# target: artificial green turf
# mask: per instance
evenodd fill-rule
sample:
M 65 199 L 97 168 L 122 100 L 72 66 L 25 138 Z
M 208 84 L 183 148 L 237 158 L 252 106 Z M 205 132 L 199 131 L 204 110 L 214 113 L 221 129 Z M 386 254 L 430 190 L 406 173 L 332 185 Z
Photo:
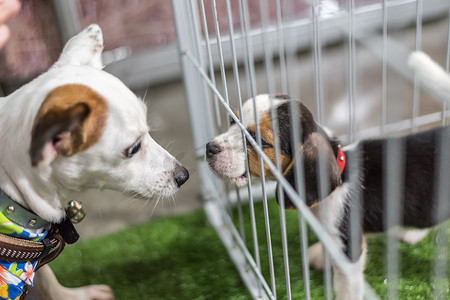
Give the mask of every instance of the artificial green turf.
M 414 245 L 399 243 L 400 275 L 398 290 L 398 299 L 430 299 L 434 284 L 432 275 L 434 262 L 435 241 L 437 232 L 433 230 L 425 239 Z M 300 247 L 298 211 L 289 210 L 285 212 L 287 228 L 291 288 L 293 299 L 304 299 L 304 288 Z M 373 287 L 374 291 L 384 299 L 387 291 L 385 264 L 385 244 L 386 235 L 382 234 L 366 235 L 368 250 L 368 255 L 365 273 L 365 279 Z M 273 247 L 275 272 L 277 279 L 277 295 L 281 298 L 286 294 L 286 290 L 281 242 L 279 215 L 279 208 L 275 201 L 269 201 L 268 208 L 270 219 L 271 238 Z M 269 271 L 268 254 L 264 224 L 264 215 L 262 204 L 258 203 L 255 210 L 261 260 L 261 269 L 266 278 L 269 278 Z M 311 269 L 310 274 L 311 299 L 325 299 L 324 288 L 323 272 Z M 444 229 L 444 239 L 450 240 L 450 221 L 440 227 Z M 310 229 L 308 235 L 308 244 L 316 243 L 317 239 Z M 244 223 L 246 237 L 250 235 L 251 224 L 247 219 Z M 450 299 L 450 285 L 447 279 L 446 287 L 447 295 L 441 299 Z M 238 226 L 238 214 L 234 213 L 234 223 Z M 248 249 L 253 249 L 252 242 L 250 239 L 247 243 Z M 447 250 L 447 266 L 450 266 L 450 257 Z M 243 215 L 249 214 L 248 210 L 244 208 Z
M 205 225 L 204 213 L 200 211 L 186 216 L 167 218 L 154 222 L 120 231 L 116 233 L 90 240 L 82 241 L 72 246 L 68 246 L 58 258 L 50 264 L 61 283 L 67 286 L 78 286 L 90 284 L 107 284 L 113 289 L 115 298 L 120 300 L 145 299 L 250 299 L 243 285 L 239 276 L 230 262 L 226 252 L 212 228 Z
M 117 299 L 251 299 L 213 228 L 206 226 L 204 213 L 200 211 L 184 216 L 167 218 L 98 238 L 79 242 L 75 245 L 67 247 L 58 259 L 50 264 L 61 282 L 67 286 L 79 286 L 89 284 L 107 284 L 111 286 Z M 400 267 L 401 277 L 399 281 L 399 299 L 429 299 L 433 286 L 433 260 L 436 232 L 432 232 L 427 238 L 415 245 L 400 244 L 401 263 Z M 288 233 L 290 273 L 293 299 L 303 299 L 303 284 L 298 229 L 298 217 L 296 211 L 286 211 Z M 386 292 L 384 265 L 384 235 L 372 235 L 367 238 L 369 250 L 366 271 L 366 279 L 383 299 Z M 286 293 L 281 243 L 278 207 L 274 201 L 269 201 L 270 223 L 278 299 L 284 299 Z M 267 248 L 262 205 L 259 203 L 255 206 L 262 272 L 269 279 Z M 311 299 L 324 299 L 323 272 L 311 270 Z M 247 220 L 244 224 L 246 236 L 251 237 L 250 224 Z M 251 253 L 255 252 L 251 240 L 247 237 L 247 243 Z M 450 239 L 450 223 L 447 224 L 445 238 Z M 249 209 L 244 207 L 243 214 L 248 221 Z M 310 231 L 308 237 L 310 244 L 316 240 Z M 234 211 L 234 220 L 238 223 L 237 213 Z

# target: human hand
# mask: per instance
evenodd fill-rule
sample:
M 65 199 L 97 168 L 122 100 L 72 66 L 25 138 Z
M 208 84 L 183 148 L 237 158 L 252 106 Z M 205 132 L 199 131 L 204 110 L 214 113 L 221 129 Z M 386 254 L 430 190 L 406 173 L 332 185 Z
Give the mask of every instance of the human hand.
M 21 4 L 18 0 L 0 0 L 0 48 L 4 46 L 5 42 L 6 43 L 10 36 L 10 31 L 9 27 L 4 23 L 13 16 L 20 10 Z

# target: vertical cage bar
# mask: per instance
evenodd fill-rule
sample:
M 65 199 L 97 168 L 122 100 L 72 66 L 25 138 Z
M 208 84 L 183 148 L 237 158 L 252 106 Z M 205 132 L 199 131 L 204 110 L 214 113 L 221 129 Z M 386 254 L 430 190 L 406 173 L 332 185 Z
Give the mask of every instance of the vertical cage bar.
M 204 0 L 200 0 L 200 8 L 202 23 L 204 34 L 204 38 L 208 60 L 209 71 L 209 75 L 211 80 L 214 85 L 216 85 L 215 75 L 214 68 L 214 63 L 212 57 L 210 40 L 209 35 L 207 22 L 205 8 L 204 4 Z M 221 128 L 221 118 L 218 99 L 216 95 L 213 95 L 214 103 L 215 119 L 216 131 L 219 132 Z
M 249 21 L 248 4 L 247 0 L 243 0 L 241 1 L 243 16 L 244 14 L 244 23 L 242 24 L 244 28 L 244 34 L 246 46 L 248 53 L 250 76 L 250 82 L 251 96 L 253 103 L 254 117 L 255 123 L 256 141 L 261 149 L 262 147 L 261 134 L 259 124 L 259 117 L 257 113 L 256 97 L 257 93 L 253 55 L 253 51 L 249 34 L 250 26 Z M 262 193 L 263 208 L 264 214 L 264 222 L 266 234 L 266 239 L 268 255 L 269 268 L 271 287 L 273 295 L 276 297 L 276 283 L 273 258 L 273 253 L 269 218 L 267 198 L 267 193 L 265 183 L 264 165 L 261 156 L 258 155 L 259 170 Z
M 383 157 L 385 158 L 384 165 L 384 207 L 386 207 L 385 228 L 388 232 L 385 242 L 385 267 L 387 274 L 387 294 L 386 299 L 398 299 L 398 290 L 397 292 L 399 269 L 399 250 L 397 238 L 398 227 L 400 223 L 400 218 L 402 214 L 403 195 L 404 171 L 405 163 L 404 165 L 405 154 L 403 141 L 398 139 L 387 140 L 385 151 Z
M 308 238 L 307 223 L 300 212 L 298 215 L 299 230 L 302 265 L 303 283 L 305 300 L 311 300 L 310 276 L 308 258 Z M 292 125 L 291 133 L 292 137 L 291 146 L 295 153 L 303 141 L 301 140 L 302 132 L 301 125 L 297 117 L 298 103 L 297 101 L 291 101 L 290 106 L 290 122 Z M 302 199 L 306 199 L 305 184 L 304 164 L 302 156 L 300 155 L 294 157 L 295 161 L 294 166 L 294 181 L 295 187 Z
M 278 201 L 281 230 L 280 235 L 281 233 L 282 242 L 283 258 L 285 275 L 286 289 L 286 295 L 287 299 L 292 299 L 291 292 L 290 274 L 289 267 L 289 262 L 287 242 L 287 234 L 286 227 L 285 210 L 284 195 L 283 195 L 281 186 L 277 185 L 277 190 L 279 197 Z M 273 99 L 271 98 L 270 104 L 272 117 L 272 124 L 274 140 L 275 158 L 275 164 L 278 171 L 282 172 L 280 157 L 280 142 L 279 138 L 278 133 L 279 126 L 277 113 L 275 108 Z
M 321 66 L 322 58 L 322 49 L 320 31 L 320 24 L 319 20 L 320 12 L 320 0 L 314 0 L 312 7 L 312 14 L 313 36 L 313 47 L 314 71 L 314 82 L 315 98 L 316 106 L 317 120 L 319 124 L 323 124 L 323 89 L 322 64 Z
M 302 258 L 303 283 L 305 298 L 307 300 L 311 299 L 311 291 L 308 258 L 308 234 L 306 222 L 302 215 L 299 212 L 298 216 L 300 240 L 300 246 Z M 295 113 L 298 109 L 296 102 L 292 101 L 290 107 L 291 110 L 290 119 L 292 126 L 291 135 L 292 133 L 292 142 L 291 147 L 296 150 L 299 148 L 302 142 L 301 137 L 302 136 L 301 129 L 302 131 L 301 125 L 297 117 L 297 113 Z M 295 158 L 294 169 L 295 186 L 301 196 L 301 199 L 306 199 L 305 180 L 303 157 L 299 155 Z
M 198 10 L 197 2 L 196 0 L 192 0 L 188 2 L 190 4 L 187 8 L 189 19 L 192 20 L 190 23 L 193 40 L 195 47 L 197 55 L 197 59 L 202 70 L 206 70 L 205 56 L 204 50 L 202 46 L 202 38 L 201 31 L 200 18 Z M 226 198 L 227 193 L 225 192 L 225 188 L 223 183 L 218 182 L 217 187 L 217 193 L 221 194 L 222 198 Z M 212 111 L 211 101 L 206 101 L 206 108 L 209 113 L 210 120 L 212 120 L 214 114 Z M 220 125 L 220 113 L 217 101 L 216 100 L 214 107 L 215 116 L 219 115 L 219 119 L 216 119 Z M 200 147 L 204 152 L 204 144 Z M 210 40 L 205 40 L 205 43 L 208 44 Z M 204 99 L 212 100 L 209 97 Z M 219 204 L 223 206 L 223 202 Z M 204 90 L 206 87 L 204 84 Z M 206 95 L 208 92 L 205 92 Z M 214 72 L 213 77 L 214 79 Z
M 388 6 L 387 0 L 383 0 L 382 7 L 382 86 L 381 95 L 382 99 L 381 110 L 381 137 L 385 137 L 387 133 L 387 91 L 387 82 L 388 84 L 387 77 L 387 55 L 388 29 L 387 25 L 388 15 L 387 4 Z
M 279 213 L 281 229 L 282 244 L 284 268 L 286 291 L 286 295 L 287 299 L 292 299 L 291 282 L 289 264 L 288 245 L 284 199 L 284 195 L 282 192 L 282 187 L 277 184 L 277 191 L 280 195 L 279 204 Z M 281 0 L 278 0 L 276 4 L 277 31 L 277 35 L 279 46 L 279 59 L 281 78 L 281 89 L 282 93 L 288 93 L 286 63 L 285 55 L 284 36 L 282 12 Z M 282 174 L 283 172 L 281 165 L 280 156 L 281 152 L 280 147 L 280 141 L 278 133 L 279 126 L 278 117 L 274 109 L 272 109 L 273 116 L 272 123 L 274 134 L 274 139 L 276 163 L 277 168 Z M 271 103 L 271 107 L 273 108 L 273 103 Z
M 221 37 L 218 18 L 217 13 L 217 8 L 216 1 L 212 0 L 212 8 L 214 21 L 214 25 L 216 34 L 216 38 L 218 50 L 218 53 L 220 61 L 220 68 L 222 83 L 224 95 L 224 98 L 228 106 L 229 106 L 228 88 L 225 70 L 224 58 L 223 53 Z M 229 128 L 229 121 L 227 117 L 228 126 Z
M 437 178 L 434 190 L 435 193 L 434 200 L 437 204 L 434 213 L 435 220 L 438 224 L 446 221 L 445 213 L 448 211 L 448 196 L 450 193 L 450 189 L 448 183 L 448 179 L 450 176 L 450 161 L 448 157 L 448 150 L 450 147 L 450 130 L 447 129 L 443 131 L 440 137 L 440 145 L 438 155 L 437 154 L 436 167 L 437 173 L 435 178 Z M 433 299 L 440 300 L 448 299 L 448 289 L 450 288 L 449 279 L 449 250 L 450 244 L 448 238 L 450 235 L 450 228 L 444 225 L 442 226 L 438 226 L 437 230 L 434 255 L 433 273 L 434 279 L 434 295 Z
M 229 33 L 230 43 L 232 54 L 232 65 L 236 88 L 236 95 L 237 101 L 239 108 L 239 114 L 242 119 L 242 97 L 241 92 L 240 79 L 238 65 L 236 51 L 235 38 L 233 24 L 233 19 L 231 7 L 230 0 L 226 0 L 227 22 L 228 20 Z M 238 215 L 241 235 L 245 242 L 244 222 L 242 212 L 242 205 L 240 201 L 239 188 L 236 187 L 235 190 L 239 200 L 238 207 Z M 247 153 L 247 149 L 244 136 L 242 132 L 242 139 L 244 147 L 244 153 Z M 251 193 L 251 190 L 248 192 Z
M 445 69 L 447 73 L 449 73 L 450 65 L 450 6 L 449 4 L 448 12 L 448 16 L 447 39 L 446 59 L 446 65 Z M 445 126 L 447 123 L 447 115 L 448 105 L 447 101 L 443 101 L 442 108 L 442 126 Z
M 243 46 L 244 63 L 246 76 L 247 88 L 250 94 L 254 95 L 255 84 L 251 75 L 253 68 L 253 58 L 251 50 L 251 45 L 248 41 L 248 37 L 247 30 L 246 20 L 248 20 L 246 12 L 244 6 L 247 4 L 242 2 L 245 0 L 239 0 L 239 9 L 241 29 L 243 40 L 244 48 Z M 254 253 L 257 266 L 259 271 L 261 271 L 261 260 L 256 225 L 256 221 L 254 205 L 254 199 L 252 189 L 249 183 L 246 189 L 248 189 L 250 214 L 252 231 Z M 251 176 L 249 171 L 249 167 L 248 160 L 246 160 L 247 179 L 250 184 L 251 181 Z M 244 152 L 246 158 L 248 153 L 245 137 L 243 135 Z M 244 117 L 242 111 L 242 102 L 239 102 L 239 112 L 242 122 Z M 259 291 L 262 292 L 261 285 L 259 285 Z
M 300 240 L 300 245 L 302 261 L 302 267 L 305 299 L 307 300 L 311 299 L 310 278 L 308 259 L 308 240 L 307 223 L 300 212 L 298 216 Z M 302 133 L 301 125 L 297 117 L 298 103 L 297 101 L 291 101 L 290 106 L 290 121 L 292 125 L 291 133 L 292 137 L 291 146 L 297 154 L 297 150 L 303 142 L 301 139 Z M 304 164 L 302 155 L 294 156 L 295 161 L 294 166 L 294 179 L 296 189 L 301 197 L 301 199 L 306 199 L 305 183 Z
M 190 1 L 172 0 L 172 7 L 174 16 L 175 26 L 178 38 L 178 44 L 183 72 L 184 82 L 187 98 L 189 99 L 188 106 L 194 142 L 194 146 L 196 157 L 203 157 L 204 151 L 204 144 L 215 135 L 211 128 L 212 120 L 211 115 L 204 104 L 204 99 L 208 99 L 208 95 L 200 75 L 195 67 L 191 64 L 186 56 L 187 51 L 193 54 L 198 60 L 201 55 L 201 50 L 195 42 L 195 37 L 201 34 L 198 32 L 193 32 L 194 28 L 200 28 L 191 23 L 197 22 L 198 18 L 195 17 L 196 11 L 193 12 L 194 18 L 191 20 L 185 12 L 190 10 L 189 5 Z M 199 172 L 206 177 L 209 173 L 208 168 L 205 164 L 205 169 L 200 169 Z M 202 191 L 210 190 L 210 186 L 202 186 Z M 199 113 L 205 118 L 197 118 Z M 206 170 L 205 174 L 201 173 Z
M 247 73 L 249 87 L 248 98 L 252 98 L 254 99 L 257 94 L 257 88 L 255 78 L 255 62 L 254 58 L 253 47 L 250 35 L 250 28 L 249 19 L 250 19 L 248 11 L 248 0 L 239 0 L 240 5 L 241 19 L 242 35 L 243 33 L 245 47 L 243 48 L 245 53 L 244 55 L 245 59 L 245 63 L 248 70 L 248 75 Z
M 320 1 L 314 0 L 312 7 L 313 40 L 314 75 L 314 84 L 316 108 L 316 119 L 319 124 L 323 124 L 324 119 L 323 114 L 324 110 L 323 87 L 322 64 L 322 50 L 320 24 Z M 325 165 L 325 161 L 323 149 L 319 149 L 318 157 L 319 157 L 317 166 L 319 179 L 319 197 L 325 196 L 329 189 L 328 177 L 322 175 L 327 173 Z M 324 251 L 325 255 L 324 261 L 325 261 L 324 273 L 325 291 L 326 299 L 332 299 L 332 281 L 331 262 L 327 251 Z
M 349 0 L 348 5 L 348 70 L 349 118 L 349 125 L 348 129 L 349 143 L 355 143 L 356 125 L 355 110 L 357 95 L 357 65 L 355 31 L 356 24 L 355 19 L 355 0 Z M 352 195 L 350 212 L 350 231 L 349 233 L 351 238 L 350 251 L 353 260 L 357 262 L 359 258 L 354 257 L 355 253 L 359 253 L 362 246 L 360 238 L 363 234 L 361 225 L 363 220 L 362 219 L 361 196 L 359 192 Z M 359 176 L 361 154 L 356 150 L 348 160 L 347 167 L 351 171 L 348 173 L 355 177 Z M 361 282 L 355 282 L 355 283 L 351 290 L 357 294 L 359 289 L 362 289 Z M 361 257 L 366 254 L 360 253 Z
M 302 264 L 303 286 L 305 300 L 311 300 L 310 273 L 308 259 L 308 235 L 307 224 L 301 213 L 298 214 L 299 238 L 299 242 Z M 298 99 L 300 92 L 298 70 L 295 66 L 296 60 L 296 45 L 295 40 L 286 40 L 286 50 L 287 54 L 286 63 L 287 84 L 288 94 L 294 99 Z M 295 154 L 300 147 L 302 132 L 301 125 L 297 117 L 298 101 L 290 101 L 290 118 L 289 122 L 292 124 L 291 129 L 291 147 Z M 293 154 L 294 163 L 293 167 L 294 177 L 294 185 L 302 199 L 306 199 L 305 192 L 305 179 L 303 165 L 304 167 L 302 156 L 300 155 Z M 293 11 L 292 6 L 293 3 L 289 1 L 285 1 L 285 12 L 284 16 L 288 16 L 289 21 L 291 21 L 290 12 Z M 284 188 L 280 192 L 284 193 Z
M 280 69 L 281 87 L 281 91 L 282 93 L 286 93 L 288 92 L 288 88 L 287 84 L 288 82 L 287 78 L 286 65 L 285 56 L 284 33 L 283 24 L 282 11 L 281 0 L 277 0 L 276 3 L 276 11 L 277 29 L 278 45 L 279 59 Z
M 356 57 L 355 38 L 355 18 L 354 14 L 355 6 L 354 0 L 349 0 L 348 5 L 349 20 L 348 23 L 348 61 L 349 65 L 348 68 L 349 76 L 348 81 L 349 87 L 348 91 L 349 97 L 349 143 L 354 143 L 355 127 L 355 110 L 356 88 L 356 65 L 355 61 Z
M 412 131 L 415 132 L 417 131 L 417 127 L 416 120 L 419 114 L 420 96 L 420 85 L 419 80 L 415 74 L 414 76 L 414 87 L 413 102 L 412 125 Z M 423 4 L 423 0 L 417 0 L 416 5 L 416 28 L 415 47 L 415 51 L 420 50 L 421 46 L 422 34 L 422 20 Z
M 227 79 L 225 71 L 224 54 L 222 44 L 222 40 L 217 11 L 217 5 L 216 0 L 211 0 L 211 6 L 214 26 L 216 38 L 217 47 L 219 59 L 219 65 L 221 77 L 223 93 L 224 98 L 227 106 L 231 103 L 229 101 L 228 88 Z M 226 123 L 228 129 L 230 126 L 229 114 L 230 113 L 226 112 Z M 229 214 L 232 215 L 232 209 L 230 205 L 226 205 Z M 228 195 L 224 192 L 225 197 L 223 198 L 228 199 Z M 220 112 L 216 112 L 216 114 L 220 114 Z
M 273 54 L 272 48 L 270 44 L 269 35 L 268 31 L 269 23 L 268 0 L 259 0 L 260 8 L 260 12 L 262 31 L 261 35 L 264 51 L 264 59 L 267 88 L 268 93 L 271 94 L 275 93 L 276 89 L 276 82 L 274 77 L 275 71 L 274 69 Z

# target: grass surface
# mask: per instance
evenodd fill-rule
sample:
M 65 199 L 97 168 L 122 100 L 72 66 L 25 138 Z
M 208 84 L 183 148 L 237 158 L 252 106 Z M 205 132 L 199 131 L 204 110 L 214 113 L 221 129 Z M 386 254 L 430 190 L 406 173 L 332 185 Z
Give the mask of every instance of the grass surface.
M 205 215 L 201 211 L 184 216 L 167 218 L 98 238 L 79 242 L 75 245 L 67 247 L 58 259 L 50 264 L 62 283 L 67 286 L 78 286 L 90 284 L 107 284 L 111 286 L 117 299 L 251 299 L 247 291 L 214 230 L 205 224 Z M 415 245 L 400 244 L 400 267 L 401 277 L 399 281 L 398 292 L 399 299 L 429 299 L 434 285 L 432 276 L 434 247 L 437 232 L 433 231 L 427 238 Z M 303 285 L 298 230 L 298 217 L 296 211 L 287 211 L 286 215 L 288 231 L 290 271 L 293 299 L 303 299 Z M 384 274 L 384 235 L 374 235 L 368 237 L 369 250 L 366 271 L 366 279 L 378 294 L 383 296 L 386 292 L 386 278 Z M 269 201 L 269 212 L 278 299 L 284 299 L 286 293 L 281 243 L 278 207 L 274 201 Z M 267 249 L 262 204 L 255 207 L 262 269 L 270 286 Z M 311 291 L 312 299 L 324 299 L 323 273 L 311 270 Z M 247 238 L 251 235 L 249 222 L 243 222 Z M 447 222 L 444 239 L 450 239 L 450 226 Z M 316 239 L 310 231 L 307 237 L 312 244 Z M 248 219 L 249 213 L 248 209 L 243 209 L 243 215 Z M 247 241 L 251 253 L 255 252 L 251 242 Z M 447 253 L 447 265 L 450 265 Z M 447 292 L 449 287 L 446 279 Z

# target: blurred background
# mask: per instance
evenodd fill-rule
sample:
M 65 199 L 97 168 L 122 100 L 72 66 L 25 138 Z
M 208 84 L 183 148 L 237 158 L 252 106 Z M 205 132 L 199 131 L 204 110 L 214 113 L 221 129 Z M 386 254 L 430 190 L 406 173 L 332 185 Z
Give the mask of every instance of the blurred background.
M 57 59 L 66 41 L 91 23 L 96 23 L 102 28 L 105 47 L 103 57 L 106 71 L 118 77 L 147 103 L 152 136 L 190 171 L 190 179 L 173 198 L 145 201 L 128 198 L 117 192 L 92 190 L 72 195 L 72 199 L 82 201 L 87 213 L 85 220 L 76 226 L 82 239 L 100 236 L 134 225 L 170 216 L 187 214 L 202 209 L 201 183 L 196 170 L 198 162 L 203 160 L 204 144 L 194 146 L 190 118 L 196 118 L 195 107 L 188 113 L 171 3 L 167 0 L 22 0 L 22 10 L 8 22 L 12 36 L 5 47 L 0 50 L 0 96 L 7 95 L 48 69 Z M 388 100 L 386 122 L 405 131 L 411 123 L 407 120 L 405 128 L 400 121 L 411 119 L 413 107 L 414 89 L 411 73 L 406 66 L 407 54 L 420 47 L 443 67 L 449 59 L 449 12 L 447 0 L 431 0 L 423 1 L 393 0 L 385 1 L 390 7 L 387 18 L 389 41 L 387 52 L 389 60 L 386 77 L 387 83 L 382 82 L 381 38 L 382 33 L 381 0 L 357 0 L 354 7 L 359 13 L 357 20 L 358 37 L 353 58 L 355 62 L 354 78 L 355 115 L 354 126 L 359 138 L 379 135 L 382 122 L 381 103 L 383 88 Z M 323 112 L 322 123 L 333 130 L 342 140 L 344 144 L 348 142 L 349 122 L 349 60 L 348 33 L 327 19 L 339 12 L 347 12 L 349 0 L 330 0 L 316 1 L 319 5 L 317 13 L 322 22 L 320 41 L 321 51 L 321 89 L 324 105 L 321 110 L 316 107 L 316 87 L 313 32 L 311 24 L 311 1 L 277 1 L 247 0 L 255 63 L 255 79 L 258 93 L 283 92 L 280 63 L 276 30 L 264 32 L 265 28 L 277 26 L 276 3 L 286 4 L 283 14 L 286 44 L 289 92 L 293 98 L 300 98 L 317 115 L 317 111 Z M 130 291 L 138 287 L 151 294 L 153 287 L 162 286 L 176 278 L 175 266 L 184 266 L 195 260 L 185 254 L 197 254 L 204 260 L 200 266 L 194 264 L 185 273 L 196 279 L 202 272 L 205 282 L 196 283 L 207 291 L 195 291 L 193 295 L 209 295 L 211 299 L 220 299 L 211 293 L 211 280 L 217 279 L 217 286 L 228 289 L 227 280 L 238 277 L 233 268 L 226 276 L 215 269 L 228 261 L 228 257 L 215 254 L 207 247 L 219 238 L 199 232 L 205 227 L 202 214 L 199 229 L 191 233 L 196 239 L 204 239 L 198 245 L 190 235 L 185 241 L 178 235 L 171 236 L 174 241 L 186 243 L 186 248 L 172 247 L 166 248 L 180 248 L 181 253 L 167 252 L 165 248 L 146 263 L 140 263 L 152 248 L 159 248 L 159 241 L 167 235 L 167 228 L 160 229 L 162 235 L 148 247 L 140 246 L 141 253 L 112 269 L 108 256 L 96 248 L 90 251 L 66 250 L 67 264 L 61 263 L 60 270 L 76 266 L 90 274 L 96 271 L 99 279 L 88 283 L 105 282 L 115 286 L 116 295 L 123 281 L 122 272 L 146 274 L 148 268 L 154 267 L 155 278 L 161 277 L 162 284 L 142 283 L 131 275 Z M 212 49 L 217 91 L 223 95 L 225 89 L 229 91 L 231 107 L 237 109 L 236 83 L 233 79 L 230 47 L 226 39 L 229 31 L 225 1 L 217 0 L 217 20 L 223 39 L 227 85 L 221 78 L 217 49 Z M 419 91 L 418 118 L 425 121 L 420 129 L 439 124 L 443 104 Z M 212 1 L 204 1 L 207 32 L 212 46 L 217 47 Z M 241 28 L 239 1 L 230 1 L 235 32 Z M 251 96 L 247 76 L 243 75 L 239 78 L 244 100 Z M 87 283 L 78 279 L 86 277 L 70 270 L 67 274 L 74 275 L 71 284 L 75 286 Z M 238 52 L 239 72 L 244 75 L 243 54 Z M 177 296 L 168 297 L 173 290 L 170 286 L 160 299 L 181 299 Z M 216 134 L 226 129 L 227 125 L 226 120 L 212 130 Z M 183 277 L 177 286 L 182 294 L 187 286 Z M 266 46 L 270 46 L 270 66 L 264 56 Z M 416 6 L 423 2 L 419 23 Z M 272 38 L 267 45 L 261 37 L 265 33 Z M 262 3 L 266 4 L 267 19 L 263 20 Z M 77 266 L 83 253 L 91 252 L 91 256 L 84 254 L 84 264 Z M 204 269 L 204 261 L 213 263 L 210 269 Z M 372 281 L 382 283 L 384 278 L 381 270 L 380 278 Z M 122 239 L 116 244 L 105 248 L 121 247 Z M 218 115 L 226 117 L 226 112 L 222 107 Z M 103 278 L 117 272 L 113 279 Z M 375 264 L 370 270 L 383 269 Z M 104 257 L 106 261 L 104 265 L 97 261 Z M 233 187 L 226 186 L 226 192 L 233 191 Z M 189 257 L 180 263 L 176 258 Z M 220 262 L 213 262 L 212 257 L 220 258 Z M 132 230 L 127 230 L 127 235 L 132 236 Z M 168 277 L 161 276 L 163 272 L 169 273 Z M 90 241 L 80 247 L 89 247 Z M 98 244 L 106 242 L 100 238 Z M 129 256 L 114 254 L 122 258 Z

